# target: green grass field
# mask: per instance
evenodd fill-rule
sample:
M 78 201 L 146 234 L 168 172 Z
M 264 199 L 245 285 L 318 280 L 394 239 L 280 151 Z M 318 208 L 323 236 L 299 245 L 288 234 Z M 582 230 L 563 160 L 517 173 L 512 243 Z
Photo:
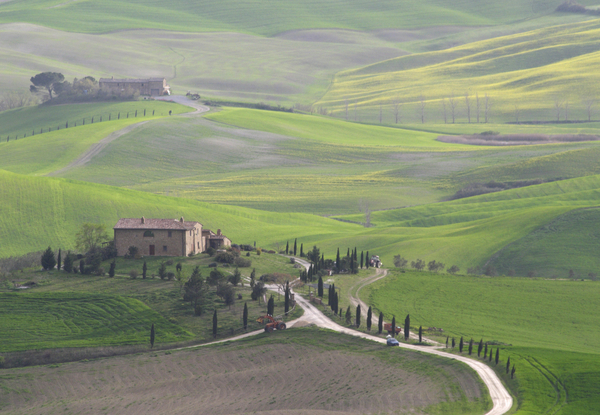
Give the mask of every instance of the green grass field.
M 360 292 L 376 309 L 401 318 L 410 313 L 413 330 L 419 326 L 443 328 L 447 336 L 458 338 L 501 342 L 501 360 L 505 365 L 508 355 L 517 367 L 517 397 L 521 407 L 517 413 L 531 414 L 544 413 L 577 414 L 593 414 L 600 409 L 598 400 L 593 398 L 600 392 L 597 380 L 600 374 L 597 344 L 600 333 L 594 319 L 600 309 L 599 294 L 600 286 L 597 282 L 557 281 L 539 279 L 466 277 L 422 272 L 395 273 Z

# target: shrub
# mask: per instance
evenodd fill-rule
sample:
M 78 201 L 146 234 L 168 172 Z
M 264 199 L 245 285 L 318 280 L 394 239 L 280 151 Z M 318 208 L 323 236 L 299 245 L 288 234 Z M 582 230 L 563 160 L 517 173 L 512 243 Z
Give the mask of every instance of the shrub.
M 216 250 L 212 247 L 209 247 L 206 249 L 206 253 L 211 257 L 215 254 Z
M 260 248 L 258 248 L 256 249 L 257 255 L 261 255 L 262 251 L 262 249 Z
M 131 271 L 130 269 L 129 275 L 131 279 L 136 279 L 138 275 L 138 274 L 137 270 L 133 269 Z
M 237 257 L 236 259 L 235 257 L 234 263 L 236 266 L 242 268 L 251 266 L 252 262 L 250 259 L 248 259 L 241 257 Z
M 166 263 L 164 262 L 162 262 L 159 269 L 159 277 L 164 280 L 166 278 L 167 274 L 166 267 Z
M 290 263 L 293 264 L 297 263 L 296 262 L 296 259 L 293 257 L 290 258 Z
M 215 257 L 215 261 L 223 263 L 227 263 L 230 264 L 234 263 L 234 262 L 236 258 L 234 254 L 230 252 L 219 252 Z
M 168 272 L 167 274 L 167 278 L 169 281 L 173 280 L 173 279 L 175 276 L 176 275 L 172 272 Z
M 451 274 L 455 274 L 459 272 L 460 270 L 460 268 L 456 265 L 454 265 L 447 269 L 447 272 Z
M 100 276 L 104 276 L 105 274 L 105 269 L 102 267 L 98 267 L 94 272 L 95 275 Z
M 174 261 L 170 259 L 166 261 L 166 265 L 171 266 L 172 266 L 174 262 L 172 262 Z
M 247 252 L 246 255 L 248 257 L 250 257 L 250 252 Z
M 207 266 L 210 268 L 218 267 L 216 266 L 219 265 L 215 262 L 211 263 Z
M 128 252 L 125 256 L 125 258 L 132 259 L 136 258 L 138 256 L 139 250 L 136 246 L 131 246 L 128 248 Z

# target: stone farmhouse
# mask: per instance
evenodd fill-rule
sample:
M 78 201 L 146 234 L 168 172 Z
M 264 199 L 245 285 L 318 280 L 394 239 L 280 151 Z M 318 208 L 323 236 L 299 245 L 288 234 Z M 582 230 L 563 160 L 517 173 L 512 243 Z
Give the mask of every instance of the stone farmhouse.
M 209 230 L 203 230 L 200 222 L 190 221 L 184 221 L 183 217 L 178 220 L 174 219 L 150 219 L 143 218 L 121 218 L 114 227 L 114 240 L 118 256 L 124 256 L 128 253 L 130 245 L 137 247 L 140 254 L 144 256 L 186 256 L 203 252 L 209 247 L 218 248 L 231 246 L 231 241 L 218 230 L 216 234 Z
M 159 96 L 170 95 L 170 87 L 166 82 L 166 78 L 126 79 L 117 79 L 113 78 L 99 78 L 99 87 L 102 89 L 113 89 L 121 91 L 127 89 L 128 87 L 138 91 L 140 95 Z

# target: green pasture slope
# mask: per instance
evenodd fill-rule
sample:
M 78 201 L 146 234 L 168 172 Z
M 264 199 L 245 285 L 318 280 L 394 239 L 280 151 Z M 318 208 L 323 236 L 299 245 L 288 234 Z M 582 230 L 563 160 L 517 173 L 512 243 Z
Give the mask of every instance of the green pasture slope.
M 440 327 L 451 337 L 479 340 L 500 343 L 500 366 L 505 367 L 508 356 L 516 366 L 516 383 L 513 391 L 519 404 L 518 414 L 597 414 L 600 410 L 600 356 L 597 345 L 600 338 L 597 316 L 600 311 L 600 284 L 596 282 L 568 281 L 499 277 L 473 277 L 410 271 L 405 273 L 395 271 L 387 278 L 375 283 L 370 288 L 369 300 L 374 307 L 388 315 L 404 316 L 410 312 L 412 327 Z
M 594 69 L 600 58 L 600 19 L 552 26 L 475 42 L 443 50 L 413 54 L 338 73 L 324 97 L 315 104 L 336 110 L 338 116 L 342 116 L 347 102 L 358 105 L 366 117 L 364 108 L 370 108 L 369 120 L 375 121 L 379 105 L 383 105 L 389 123 L 391 102 L 397 100 L 404 104 L 404 119 L 416 122 L 420 116 L 419 101 L 424 96 L 426 122 L 444 123 L 442 100 L 446 99 L 447 119 L 452 123 L 450 99 L 454 94 L 459 122 L 467 122 L 465 92 L 469 93 L 471 101 L 471 122 L 475 122 L 476 114 L 475 94 L 480 94 L 480 109 L 484 107 L 483 98 L 486 93 L 491 97 L 490 116 L 493 121 L 515 121 L 519 112 L 519 120 L 557 120 L 554 109 L 556 99 L 562 104 L 561 119 L 565 119 L 567 102 L 569 106 L 569 119 L 588 119 L 585 101 L 598 95 L 600 91 Z M 594 119 L 598 118 L 595 108 Z
M 0 346 L 0 352 L 7 352 L 49 348 L 144 344 L 148 342 L 149 328 L 153 323 L 161 327 L 157 334 L 156 342 L 176 342 L 191 339 L 191 334 L 184 330 L 138 300 L 132 298 L 63 292 L 59 293 L 0 293 L 0 330 L 3 334 Z
M 491 1 L 464 0 L 457 2 L 434 0 L 416 3 L 405 0 L 399 1 L 384 0 L 374 5 L 358 0 L 335 0 L 326 4 L 314 0 L 290 3 L 283 3 L 270 0 L 248 3 L 241 3 L 230 0 L 218 3 L 183 1 L 169 5 L 155 0 L 137 1 L 123 1 L 109 0 L 100 4 L 89 1 L 62 2 L 58 0 L 14 0 L 0 4 L 0 22 L 27 22 L 74 32 L 103 33 L 116 30 L 147 28 L 187 31 L 221 31 L 250 33 L 269 36 L 286 31 L 302 29 L 341 28 L 356 30 L 371 30 L 397 28 L 413 28 L 446 25 L 462 25 L 471 26 L 499 24 L 541 15 L 552 11 L 560 2 L 554 1 L 508 1 L 501 4 Z

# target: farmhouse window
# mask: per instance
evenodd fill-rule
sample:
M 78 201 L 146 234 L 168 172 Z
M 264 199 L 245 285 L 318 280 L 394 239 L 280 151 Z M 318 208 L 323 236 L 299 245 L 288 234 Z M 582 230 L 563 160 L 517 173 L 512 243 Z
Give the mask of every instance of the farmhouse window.
M 172 237 L 172 231 L 168 231 L 168 237 Z
M 163 246 L 163 252 L 167 252 L 167 246 Z
M 154 237 L 154 235 L 152 231 L 148 230 L 144 232 L 143 237 Z

